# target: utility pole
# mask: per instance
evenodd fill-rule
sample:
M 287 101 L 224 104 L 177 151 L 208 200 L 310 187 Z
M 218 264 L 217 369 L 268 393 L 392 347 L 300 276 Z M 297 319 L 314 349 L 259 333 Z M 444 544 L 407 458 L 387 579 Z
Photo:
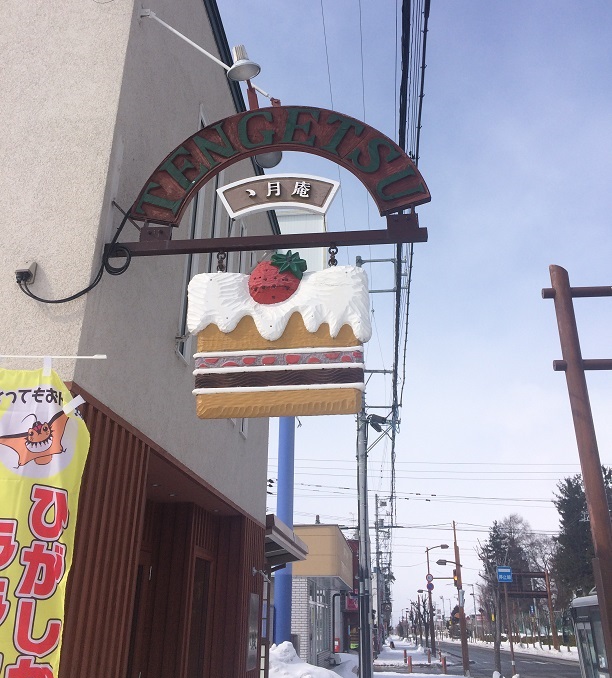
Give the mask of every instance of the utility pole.
M 429 622 L 431 641 L 431 649 L 433 654 L 435 655 L 436 649 L 434 616 L 432 596 L 433 585 L 433 576 L 430 571 L 429 551 L 437 548 L 444 549 L 448 549 L 448 544 L 441 544 L 433 547 L 426 547 L 427 575 L 427 587 L 429 603 Z
M 457 577 L 458 599 L 460 622 L 461 645 L 462 651 L 462 660 L 464 676 L 471 677 L 469 666 L 469 653 L 467 639 L 467 630 L 464 607 L 464 592 L 462 586 L 462 577 L 459 548 L 457 542 L 455 521 L 453 521 L 454 548 Z
M 365 410 L 365 393 L 362 402 L 362 408 L 357 417 L 357 471 L 358 493 L 358 525 L 359 531 L 358 568 L 359 598 L 359 615 L 360 633 L 359 652 L 360 678 L 372 678 L 373 663 L 371 623 L 371 582 L 369 552 L 369 532 L 367 486 L 367 434 L 368 420 Z
M 428 588 L 429 623 L 431 643 L 431 650 L 433 655 L 435 656 L 436 648 L 435 636 L 434 619 L 432 596 L 432 591 L 429 584 L 433 582 L 428 582 Z M 427 571 L 428 577 L 430 574 L 429 550 L 430 549 L 426 548 Z
M 378 493 L 375 496 L 375 523 L 376 575 L 376 610 L 377 632 L 377 651 L 379 652 L 382 645 L 382 600 L 384 592 L 383 578 L 381 574 L 381 554 L 379 528 L 379 504 Z
M 553 362 L 555 371 L 565 371 L 568 391 L 579 455 L 594 548 L 593 569 L 601 618 L 605 649 L 609 662 L 612 657 L 612 527 L 585 374 L 585 369 L 612 369 L 612 360 L 601 359 L 583 360 L 580 345 L 572 297 L 595 297 L 612 296 L 612 287 L 570 287 L 568 272 L 560 266 L 552 265 L 550 271 L 552 289 L 541 290 L 543 298 L 553 298 L 554 302 L 563 360 Z
M 507 584 L 504 582 L 504 587 L 505 601 L 507 621 L 508 631 L 508 635 L 510 647 L 511 661 L 512 671 L 513 675 L 516 675 L 516 665 L 514 653 L 513 639 L 512 618 L 508 598 Z

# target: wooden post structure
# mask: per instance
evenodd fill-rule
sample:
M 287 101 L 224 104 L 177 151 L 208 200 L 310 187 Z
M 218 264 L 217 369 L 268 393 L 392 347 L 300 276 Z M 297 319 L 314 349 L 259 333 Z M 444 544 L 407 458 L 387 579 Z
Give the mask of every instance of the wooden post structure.
M 563 360 L 553 362 L 553 368 L 557 371 L 565 371 L 568 391 L 581 467 L 594 547 L 593 567 L 603 631 L 604 641 L 608 662 L 612 661 L 612 528 L 585 374 L 585 369 L 612 369 L 612 359 L 583 360 L 581 352 L 572 298 L 612 296 L 612 287 L 592 287 L 570 288 L 568 271 L 559 266 L 551 265 L 550 270 L 552 289 L 542 289 L 543 298 L 553 298 L 556 314 Z

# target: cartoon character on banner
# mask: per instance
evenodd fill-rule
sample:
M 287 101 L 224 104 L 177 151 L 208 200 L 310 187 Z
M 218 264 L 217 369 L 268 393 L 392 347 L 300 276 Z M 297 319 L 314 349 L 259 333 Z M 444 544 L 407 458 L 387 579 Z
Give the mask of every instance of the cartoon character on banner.
M 39 465 L 49 464 L 53 456 L 65 452 L 62 443 L 62 439 L 68 418 L 61 409 L 48 422 L 40 422 L 35 414 L 28 415 L 23 419 L 24 424 L 31 416 L 35 419 L 32 425 L 25 430 L 0 437 L 0 443 L 13 449 L 18 456 L 17 468 L 25 465 L 32 461 Z

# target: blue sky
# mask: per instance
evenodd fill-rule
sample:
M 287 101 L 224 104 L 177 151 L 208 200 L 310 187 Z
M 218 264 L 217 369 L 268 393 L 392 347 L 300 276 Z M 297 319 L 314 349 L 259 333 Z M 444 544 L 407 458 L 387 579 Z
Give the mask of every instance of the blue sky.
M 537 530 L 555 531 L 559 521 L 550 501 L 557 480 L 580 470 L 564 376 L 552 371 L 552 360 L 561 358 L 553 302 L 541 299 L 541 288 L 550 286 L 549 264 L 564 265 L 574 286 L 612 285 L 611 259 L 612 95 L 612 6 L 604 1 L 577 3 L 564 0 L 431 0 L 419 167 L 432 193 L 432 202 L 417 209 L 421 224 L 429 229 L 429 243 L 416 245 L 410 307 L 407 376 L 397 454 L 398 524 L 418 526 L 393 531 L 394 607 L 401 610 L 425 583 L 424 547 L 451 541 L 450 522 L 457 521 L 467 583 L 476 583 L 478 564 L 473 550 L 493 520 L 518 512 Z M 398 81 L 397 4 L 389 1 L 328 0 L 300 3 L 289 0 L 218 0 L 230 45 L 242 43 L 263 68 L 255 83 L 284 103 L 328 107 L 361 119 L 397 140 Z M 357 510 L 355 488 L 355 425 L 352 417 L 304 418 L 297 431 L 295 522 L 312 522 L 318 513 L 322 522 L 355 523 Z M 611 358 L 612 299 L 575 301 L 584 358 Z M 329 229 L 384 227 L 361 185 L 342 172 L 342 200 L 337 198 L 329 216 Z M 588 380 L 602 462 L 612 465 L 612 373 L 589 373 Z M 375 295 L 375 334 L 368 348 L 368 367 L 391 366 L 392 296 Z M 370 492 L 388 493 L 390 447 L 383 441 L 370 452 Z M 289 153 L 278 170 L 303 171 L 339 179 L 336 165 Z M 379 258 L 390 256 L 388 248 L 341 250 L 340 263 L 354 263 L 354 257 Z M 389 384 L 380 382 L 368 389 L 368 403 L 385 402 Z M 367 267 L 375 287 L 389 284 L 385 265 Z M 270 477 L 275 477 L 276 431 L 272 428 Z M 438 580 L 434 596 L 450 598 L 453 589 Z M 434 577 L 449 575 L 441 567 L 433 567 Z M 446 501 L 449 495 L 482 499 Z M 324 37 L 321 5 L 324 13 L 329 70 Z

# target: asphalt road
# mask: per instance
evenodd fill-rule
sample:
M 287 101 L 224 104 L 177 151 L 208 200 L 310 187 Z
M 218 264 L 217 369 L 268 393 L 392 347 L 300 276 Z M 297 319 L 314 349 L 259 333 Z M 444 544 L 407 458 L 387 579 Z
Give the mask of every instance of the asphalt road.
M 521 654 L 515 650 L 516 672 L 523 678 L 580 678 L 581 674 L 578 662 L 569 661 L 556 659 L 552 657 L 527 654 Z M 469 644 L 470 671 L 472 678 L 491 678 L 494 670 L 493 649 Z M 437 645 L 453 656 L 453 665 L 448 667 L 448 674 L 462 676 L 461 647 L 457 644 L 437 641 Z M 509 652 L 502 651 L 501 655 L 502 665 L 502 675 L 506 678 L 512 678 L 512 666 Z

